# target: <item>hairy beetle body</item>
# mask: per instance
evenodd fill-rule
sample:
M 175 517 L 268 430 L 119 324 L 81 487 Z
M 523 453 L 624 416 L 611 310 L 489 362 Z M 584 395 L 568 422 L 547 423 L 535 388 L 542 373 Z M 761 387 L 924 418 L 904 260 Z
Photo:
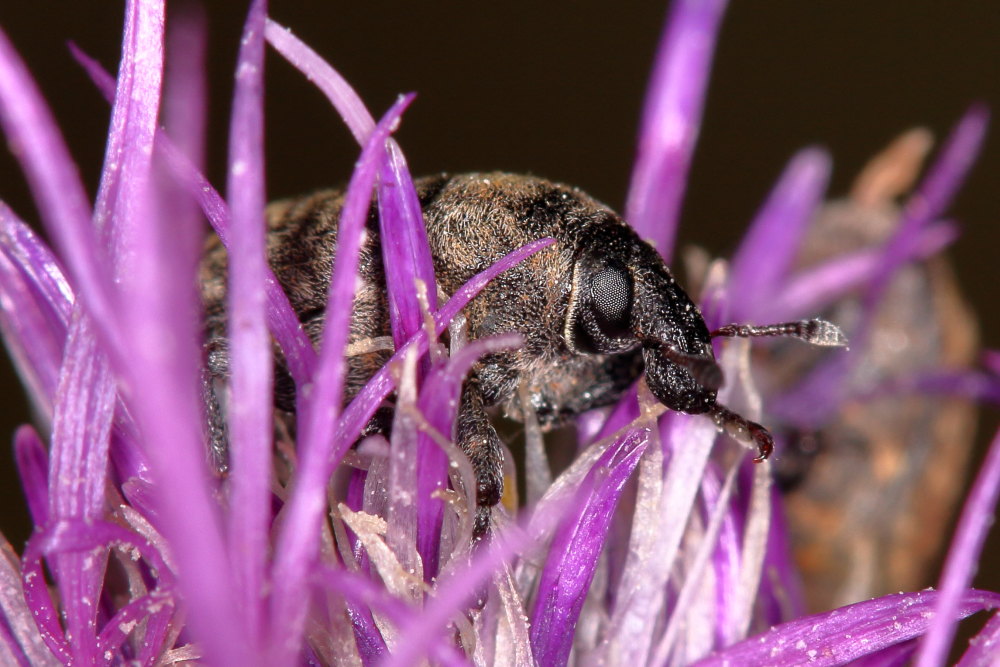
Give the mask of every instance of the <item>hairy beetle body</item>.
M 713 357 L 710 334 L 696 306 L 674 279 L 660 257 L 620 217 L 579 190 L 528 176 L 495 173 L 429 177 L 416 181 L 439 289 L 449 294 L 513 250 L 544 236 L 558 241 L 498 277 L 464 310 L 471 339 L 515 331 L 525 338 L 522 348 L 482 358 L 464 388 L 456 435 L 459 446 L 469 455 L 477 477 L 480 512 L 475 529 L 480 536 L 488 529 L 489 509 L 498 502 L 502 492 L 500 441 L 484 410 L 496 405 L 515 420 L 523 417 L 517 389 L 523 383 L 541 425 L 551 427 L 589 409 L 613 403 L 645 369 L 651 392 L 670 409 L 693 413 L 710 413 L 718 424 L 757 439 L 762 458 L 769 454 L 770 438 L 762 427 L 740 418 L 716 403 L 716 391 L 723 380 Z M 269 262 L 310 337 L 316 343 L 322 334 L 343 192 L 329 189 L 300 199 L 274 203 L 268 208 Z M 351 343 L 390 335 L 377 216 L 373 206 L 360 256 L 359 276 L 351 327 Z M 210 243 L 203 266 L 210 372 L 219 378 L 228 375 L 225 341 L 226 257 L 216 239 Z M 388 349 L 350 356 L 346 395 L 349 400 L 390 356 Z M 286 410 L 294 410 L 294 386 L 279 361 L 275 404 Z M 727 331 L 721 335 L 756 335 L 752 328 Z

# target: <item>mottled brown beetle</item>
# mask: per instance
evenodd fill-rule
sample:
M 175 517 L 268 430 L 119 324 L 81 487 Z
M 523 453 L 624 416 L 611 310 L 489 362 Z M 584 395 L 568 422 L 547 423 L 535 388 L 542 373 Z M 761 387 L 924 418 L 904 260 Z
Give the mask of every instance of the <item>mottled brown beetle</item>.
M 587 410 L 614 403 L 644 370 L 650 391 L 670 410 L 709 415 L 719 427 L 756 443 L 759 461 L 772 452 L 772 438 L 764 428 L 730 411 L 715 401 L 723 376 L 714 358 L 711 336 L 791 335 L 819 344 L 840 345 L 845 341 L 836 326 L 816 320 L 760 327 L 730 325 L 710 334 L 697 307 L 675 280 L 659 255 L 612 211 L 579 190 L 528 176 L 495 173 L 429 177 L 416 181 L 439 288 L 448 294 L 513 250 L 542 237 L 554 237 L 558 242 L 498 277 L 465 309 L 469 339 L 516 331 L 525 338 L 522 348 L 482 358 L 465 386 L 457 424 L 457 442 L 470 459 L 478 481 L 476 536 L 488 531 L 491 508 L 499 502 L 503 491 L 501 442 L 485 411 L 494 405 L 516 420 L 523 414 L 517 389 L 524 382 L 539 423 L 547 429 Z M 318 341 L 322 332 L 343 192 L 329 189 L 299 199 L 276 202 L 268 208 L 270 263 L 312 341 Z M 360 284 L 355 298 L 351 342 L 389 336 L 390 329 L 376 213 L 373 206 L 360 256 Z M 225 251 L 217 240 L 211 241 L 203 267 L 203 293 L 206 303 L 210 374 L 228 376 L 225 336 Z M 390 355 L 390 351 L 377 351 L 350 357 L 346 396 L 349 401 Z M 294 411 L 294 385 L 279 361 L 275 400 L 279 409 Z

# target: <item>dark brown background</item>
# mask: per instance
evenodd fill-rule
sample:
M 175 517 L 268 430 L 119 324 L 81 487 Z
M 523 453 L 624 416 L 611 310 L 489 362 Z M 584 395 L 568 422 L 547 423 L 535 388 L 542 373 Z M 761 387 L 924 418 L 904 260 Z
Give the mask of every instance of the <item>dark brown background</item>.
M 604 2 L 314 2 L 274 1 L 270 12 L 328 58 L 355 86 L 377 116 L 400 92 L 418 91 L 399 136 L 414 173 L 498 169 L 529 172 L 576 184 L 619 209 L 626 191 L 641 100 L 665 14 L 665 2 L 622 3 L 613 9 Z M 831 148 L 836 163 L 832 193 L 841 194 L 866 159 L 902 130 L 923 123 L 941 137 L 972 101 L 981 100 L 1000 110 L 1000 12 L 992 0 L 947 3 L 913 0 L 743 0 L 732 5 L 725 23 L 683 218 L 682 241 L 700 243 L 716 253 L 728 253 L 790 154 L 814 142 Z M 112 0 L 37 1 L 0 4 L 0 24 L 26 59 L 50 101 L 91 191 L 96 186 L 108 110 L 63 47 L 70 38 L 113 70 L 118 56 L 122 5 Z M 268 66 L 268 177 L 271 196 L 289 195 L 345 180 L 358 150 L 321 95 L 287 64 L 272 56 Z M 1000 143 L 993 132 L 972 177 L 950 213 L 963 223 L 964 235 L 952 252 L 960 277 L 981 318 L 986 344 L 1000 347 L 1000 311 L 997 307 L 997 236 L 1000 208 L 995 192 L 1000 166 Z M 211 176 L 221 185 L 232 69 L 245 2 L 206 2 L 211 30 Z M 24 543 L 28 528 L 9 448 L 1 449 L 0 527 L 16 547 Z M 0 387 L 0 439 L 7 440 L 15 425 L 29 418 L 18 384 L 4 359 Z M 5 150 L 0 156 L 0 196 L 26 219 L 37 217 L 17 167 Z M 996 565 L 1000 539 L 992 538 L 993 551 L 981 565 L 980 585 L 1000 589 Z M 983 421 L 987 435 L 996 427 L 995 411 Z

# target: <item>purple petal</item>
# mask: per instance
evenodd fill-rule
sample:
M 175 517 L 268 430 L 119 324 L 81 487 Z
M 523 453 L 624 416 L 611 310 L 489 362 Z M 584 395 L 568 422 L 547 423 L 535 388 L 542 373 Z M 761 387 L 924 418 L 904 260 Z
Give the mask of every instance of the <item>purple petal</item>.
M 4 541 L 0 547 L 0 609 L 4 617 L 4 625 L 7 635 L 6 642 L 11 653 L 15 654 L 22 665 L 56 665 L 61 664 L 46 645 L 33 618 L 32 610 L 28 604 L 23 591 L 18 557 L 9 544 Z M 15 646 L 11 641 L 17 641 Z
M 594 574 L 598 558 L 603 548 L 610 522 L 624 486 L 649 442 L 647 431 L 635 429 L 629 432 L 608 449 L 583 480 L 581 487 L 582 493 L 572 512 L 557 531 L 549 550 L 548 558 L 541 574 L 530 629 L 532 652 L 538 664 L 554 665 L 565 664 L 570 652 L 575 627 Z
M 98 351 L 96 341 L 82 313 L 77 309 L 71 326 L 55 404 L 49 478 L 60 482 L 49 486 L 49 508 L 52 520 L 79 519 L 90 522 L 103 516 L 110 433 L 115 403 L 115 387 L 105 357 Z M 51 566 L 63 601 L 68 636 L 72 637 L 71 650 L 75 659 L 89 665 L 97 660 L 96 625 L 96 609 L 104 573 L 104 553 L 68 553 L 57 555 Z
M 369 381 L 344 411 L 343 417 L 337 430 L 336 440 L 342 444 L 336 459 L 343 455 L 345 445 L 354 441 L 364 425 L 372 416 L 380 403 L 392 390 L 395 385 L 388 368 L 394 363 L 400 363 L 410 346 L 418 346 L 421 352 L 427 350 L 427 338 L 425 332 L 421 331 L 393 356 Z M 435 317 L 435 335 L 440 335 L 464 307 L 495 277 L 534 254 L 555 243 L 554 239 L 544 238 L 527 244 L 508 254 L 485 270 L 477 274 L 458 290 L 440 310 Z
M 927 635 L 922 643 L 916 663 L 918 667 L 942 664 L 946 657 L 955 629 L 953 622 L 966 588 L 970 583 L 977 569 L 982 546 L 993 520 L 1000 488 L 1000 431 L 995 436 L 966 502 L 944 567 L 939 586 L 939 596 L 934 608 L 934 619 Z
M 820 614 L 805 617 L 773 627 L 767 632 L 735 644 L 696 663 L 699 667 L 760 664 L 779 665 L 840 665 L 921 635 L 931 625 L 935 606 L 940 597 L 934 590 L 914 593 L 900 593 L 858 603 Z M 972 590 L 965 593 L 960 605 L 955 610 L 955 618 L 964 618 L 978 611 L 1000 607 L 1000 594 Z
M 786 168 L 762 209 L 754 220 L 732 260 L 729 281 L 730 316 L 737 321 L 743 321 L 753 316 L 756 304 L 769 302 L 785 280 L 807 227 L 820 203 L 828 182 L 830 170 L 830 159 L 826 152 L 818 149 L 806 149 L 797 154 Z
M 346 601 L 346 610 L 351 622 L 356 644 L 362 661 L 366 666 L 375 664 L 384 657 L 387 650 L 384 639 L 369 608 L 356 602 Z M 349 509 L 356 511 L 362 510 L 367 471 L 355 469 L 351 470 L 345 502 Z M 349 552 L 359 556 L 358 560 L 364 561 L 366 557 L 357 537 L 350 529 L 346 529 Z M 353 562 L 350 566 L 366 571 L 366 564 L 356 565 Z M 322 583 L 324 576 L 321 569 L 319 577 Z
M 27 504 L 35 526 L 45 526 L 49 519 L 48 480 L 48 453 L 33 427 L 29 425 L 20 426 L 15 435 L 14 446 L 19 476 L 23 485 Z
M 74 302 L 74 293 L 58 260 L 47 246 L 26 223 L 21 220 L 8 208 L 0 202 L 0 246 L 11 261 L 21 269 L 33 284 L 37 285 L 40 295 L 52 311 L 53 320 L 52 325 L 61 324 L 64 332 L 68 325 Z
M 177 149 L 194 165 L 204 165 L 208 83 L 206 79 L 207 19 L 199 6 L 182 6 L 172 23 L 168 36 L 167 53 L 171 59 L 167 68 L 166 93 L 163 100 L 165 133 L 157 128 L 155 135 L 156 145 L 166 140 L 167 135 L 175 138 Z M 84 55 L 74 48 L 74 55 Z
M 736 618 L 730 621 L 731 625 L 727 626 L 719 622 L 721 618 L 697 616 L 697 608 L 692 609 L 695 598 L 699 593 L 704 570 L 717 546 L 719 534 L 727 515 L 731 515 L 728 507 L 731 500 L 739 465 L 739 460 L 731 467 L 712 507 L 708 524 L 705 529 L 694 558 L 686 568 L 684 580 L 679 593 L 671 611 L 668 623 L 657 646 L 651 664 L 664 664 L 671 654 L 682 624 L 699 624 L 724 630 L 734 627 L 740 621 Z M 738 592 L 738 581 L 736 585 L 730 592 Z M 729 610 L 721 609 L 720 617 Z M 735 606 L 739 604 L 739 600 L 735 600 Z
M 52 307 L 42 284 L 36 282 L 32 265 L 21 262 L 31 260 L 17 257 L 15 249 L 5 243 L 10 239 L 0 232 L 0 327 L 3 331 L 5 343 L 33 403 L 47 424 L 51 422 L 52 409 L 68 326 Z
M 325 589 L 341 594 L 348 603 L 373 608 L 395 624 L 400 625 L 412 620 L 419 612 L 399 599 L 390 595 L 382 588 L 370 580 L 347 571 L 320 567 L 318 580 Z M 430 646 L 430 653 L 444 664 L 467 664 L 458 653 L 442 636 Z
M 546 509 L 535 513 L 527 530 L 510 525 L 485 548 L 478 550 L 471 560 L 462 563 L 446 572 L 439 578 L 435 596 L 429 599 L 421 613 L 413 616 L 400 630 L 394 651 L 386 662 L 386 667 L 400 667 L 413 664 L 435 645 L 454 616 L 467 610 L 477 590 L 486 582 L 514 555 L 527 552 L 529 548 L 542 542 L 550 536 L 558 522 L 572 510 L 578 497 L 583 493 L 552 501 Z
M 589 445 L 610 437 L 636 420 L 639 416 L 640 412 L 636 394 L 636 388 L 634 384 L 608 414 L 600 428 L 594 436 L 585 440 L 581 444 Z
M 189 278 L 197 262 L 198 226 L 191 223 L 191 207 L 186 207 L 187 200 L 164 188 L 163 196 L 154 200 L 150 191 L 133 191 L 131 196 L 146 200 L 129 204 L 144 207 L 150 214 L 141 233 L 133 235 L 131 250 L 135 255 L 127 291 L 122 354 L 116 361 L 116 369 L 129 385 L 129 410 L 136 418 L 155 484 L 151 487 L 157 527 L 170 541 L 178 566 L 185 574 L 181 584 L 187 606 L 190 629 L 209 657 L 217 661 L 249 662 L 249 630 L 241 624 L 235 600 L 230 567 L 221 533 L 218 507 L 209 490 L 205 464 L 199 384 L 200 353 L 196 294 Z M 129 480 L 125 487 L 134 503 L 142 501 L 141 469 L 139 480 Z
M 907 665 L 912 665 L 912 659 L 917 647 L 917 640 L 909 640 L 886 648 L 872 654 L 860 658 L 851 662 L 851 667 L 903 667 Z
M 941 153 L 917 189 L 916 193 L 907 204 L 904 216 L 907 220 L 928 222 L 937 218 L 947 209 L 970 169 L 976 160 L 982 147 L 989 122 L 989 110 L 983 105 L 976 104 L 970 108 L 955 127 L 943 146 Z
M 229 188 L 232 231 L 229 259 L 228 316 L 227 334 L 231 351 L 230 407 L 228 413 L 232 463 L 230 516 L 228 530 L 234 574 L 252 643 L 251 650 L 260 650 L 262 638 L 255 630 L 262 628 L 265 590 L 264 578 L 271 514 L 271 492 L 269 486 L 272 459 L 273 363 L 265 313 L 266 237 L 263 144 L 263 73 L 265 42 L 263 34 L 267 0 L 256 0 L 251 4 L 242 37 L 236 72 L 236 85 L 230 129 Z
M 275 592 L 272 601 L 272 619 L 276 619 L 276 637 L 288 638 L 280 648 L 285 651 L 299 643 L 309 599 L 305 594 L 308 565 L 316 548 L 320 524 L 325 506 L 326 485 L 333 466 L 350 443 L 335 437 L 334 430 L 343 395 L 344 353 L 346 348 L 356 283 L 356 271 L 361 239 L 376 175 L 385 157 L 384 144 L 412 97 L 399 99 L 382 120 L 367 142 L 347 189 L 339 225 L 337 254 L 335 258 L 321 352 L 311 391 L 299 407 L 299 463 L 295 489 L 289 501 L 286 520 L 278 539 L 274 579 Z
M 860 395 L 860 399 L 903 394 L 919 394 L 961 397 L 981 403 L 1000 404 L 1000 379 L 995 375 L 970 370 L 953 372 L 941 371 L 934 371 L 912 375 L 897 379 L 892 379 Z
M 770 293 L 779 297 L 769 304 L 759 303 L 753 315 L 759 322 L 808 316 L 820 311 L 851 290 L 869 281 L 879 271 L 883 258 L 884 248 L 868 248 L 834 258 L 825 263 L 803 271 L 792 277 L 781 288 Z M 906 261 L 920 261 L 936 255 L 953 243 L 958 236 L 958 229 L 954 224 L 946 222 L 932 224 L 921 231 Z
M 921 230 L 944 213 L 978 155 L 985 137 L 989 114 L 983 106 L 973 106 L 963 117 L 954 128 L 944 144 L 940 154 L 908 202 L 903 212 L 899 229 L 890 241 L 885 251 L 879 271 L 873 278 L 867 292 L 865 302 L 865 319 L 861 335 L 867 335 L 869 322 L 892 276 L 899 267 L 909 259 L 910 249 L 917 245 L 916 239 Z M 861 344 L 856 335 L 853 344 Z
M 448 455 L 425 433 L 421 433 L 417 440 L 415 473 L 416 503 L 416 549 L 423 565 L 423 577 L 425 582 L 431 583 L 438 576 L 444 506 L 443 500 L 433 494 L 448 487 Z M 461 377 L 457 388 L 443 379 L 440 370 L 426 380 L 418 408 L 432 426 L 448 439 L 452 438 L 454 420 L 458 410 L 459 394 L 461 390 Z
M 637 552 L 626 568 L 620 589 L 629 594 L 619 593 L 610 626 L 615 630 L 608 635 L 609 653 L 625 664 L 641 664 L 647 662 L 657 624 L 665 603 L 664 594 L 672 571 L 681 551 L 681 542 L 698 493 L 715 437 L 715 427 L 705 418 L 669 413 L 659 419 L 659 437 L 663 447 L 672 447 L 664 475 L 661 495 L 656 500 L 655 516 L 660 523 L 648 521 L 638 527 L 633 527 L 633 542 L 641 535 L 644 549 Z
M 727 4 L 726 0 L 681 0 L 673 4 L 659 48 L 644 107 L 636 160 L 626 207 L 626 218 L 641 236 L 653 243 L 667 261 L 671 260 L 682 198 L 686 187 L 688 170 L 700 127 L 702 108 L 719 27 Z
M 382 256 L 388 294 L 390 320 L 395 346 L 399 347 L 421 328 L 423 316 L 415 282 L 419 279 L 424 285 L 427 305 L 431 313 L 437 311 L 437 291 L 433 264 L 419 200 L 403 154 L 394 141 L 390 141 L 387 146 L 388 158 L 381 171 L 378 192 Z
M 94 211 L 94 222 L 111 251 L 117 278 L 128 274 L 134 259 L 131 255 L 134 237 L 149 214 L 146 190 L 149 186 L 154 139 L 158 119 L 163 66 L 164 3 L 129 0 L 126 9 L 122 54 L 103 168 Z
M 475 340 L 453 356 L 449 363 L 437 369 L 427 378 L 417 407 L 433 428 L 450 440 L 453 436 L 455 420 L 458 414 L 464 380 L 475 362 L 484 355 L 519 347 L 524 342 L 520 334 L 509 334 Z M 448 486 L 448 457 L 429 435 L 421 433 L 418 440 L 417 477 L 417 548 L 424 565 L 424 580 L 430 582 L 437 576 L 443 509 L 443 502 L 431 494 Z
M 57 127 L 32 80 L 4 34 L 0 30 L 0 120 L 13 151 L 21 162 L 50 237 L 60 251 L 61 258 L 69 268 L 75 285 L 96 325 L 113 349 L 122 349 L 117 344 L 110 267 L 90 220 L 90 209 L 84 189 Z
M 968 648 L 958 663 L 958 667 L 986 667 L 995 666 L 996 658 L 1000 653 L 1000 613 L 996 613 L 976 636 L 970 640 Z
M 71 662 L 70 647 L 63 634 L 55 607 L 53 603 L 41 564 L 41 554 L 36 546 L 32 552 L 33 544 L 39 542 L 41 538 L 37 532 L 26 544 L 21 566 L 21 581 L 24 599 L 41 639 L 50 651 L 63 665 Z
M 316 353 L 304 331 L 294 310 L 271 269 L 267 267 L 266 290 L 268 325 L 283 352 L 290 373 L 298 385 L 308 381 L 316 364 Z M 163 131 L 157 132 L 155 148 L 158 156 L 162 156 L 172 174 L 197 201 L 203 212 L 227 249 L 230 241 L 229 233 L 230 215 L 228 206 L 222 197 L 197 168 L 195 163 L 176 146 Z M 103 70 L 99 64 L 71 43 L 70 48 L 73 55 L 105 97 L 109 97 L 114 88 L 114 80 Z
M 169 615 L 172 611 L 172 601 L 154 593 L 130 601 L 118 610 L 101 631 L 98 641 L 98 646 L 101 654 L 107 656 L 118 652 L 132 630 L 142 621 L 156 614 L 161 613 L 166 609 Z M 143 640 L 143 650 L 152 652 L 156 656 L 165 648 L 152 639 L 148 630 Z
M 435 311 L 437 294 L 432 260 L 426 237 L 420 205 L 402 152 L 394 140 L 388 146 L 389 160 L 380 173 L 379 194 L 380 225 L 383 259 L 389 298 L 390 320 L 397 349 L 420 328 L 422 315 L 413 287 L 415 278 L 424 282 L 431 312 Z M 325 94 L 360 144 L 364 144 L 374 127 L 374 121 L 359 96 L 340 74 L 309 47 L 298 39 L 287 29 L 272 21 L 268 21 L 266 35 L 271 44 Z
M 338 112 L 358 143 L 363 146 L 375 127 L 375 121 L 359 96 L 345 79 L 310 47 L 294 36 L 290 30 L 268 19 L 264 35 L 274 48 L 324 93 Z
M 90 639 L 96 644 L 96 637 L 73 634 L 71 642 L 62 636 L 41 568 L 41 558 L 58 561 L 69 556 L 91 556 L 94 563 L 88 566 L 84 564 L 77 567 L 81 571 L 96 567 L 103 574 L 103 562 L 93 556 L 104 556 L 109 546 L 123 547 L 136 557 L 144 558 L 154 578 L 158 580 L 157 590 L 165 594 L 172 588 L 173 578 L 161 556 L 147 540 L 117 525 L 99 520 L 74 518 L 51 523 L 46 529 L 35 533 L 26 545 L 22 562 L 25 599 L 31 609 L 43 639 L 52 651 L 65 662 L 80 651 Z M 63 598 L 63 604 L 83 605 L 83 601 Z M 89 664 L 97 664 L 96 656 Z M 67 617 L 74 613 L 67 609 Z

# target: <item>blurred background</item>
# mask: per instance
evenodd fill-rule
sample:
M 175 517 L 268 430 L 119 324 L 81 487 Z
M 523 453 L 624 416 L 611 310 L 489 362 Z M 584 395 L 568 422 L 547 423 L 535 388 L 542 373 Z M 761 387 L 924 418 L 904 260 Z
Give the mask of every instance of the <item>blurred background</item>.
M 666 13 L 665 1 L 623 3 L 612 11 L 604 2 L 318 2 L 273 0 L 270 14 L 323 54 L 354 86 L 378 117 L 401 91 L 419 93 L 398 135 L 415 176 L 440 171 L 501 170 L 532 173 L 579 186 L 616 209 L 623 208 L 645 86 Z M 684 206 L 680 242 L 702 245 L 714 255 L 728 256 L 789 157 L 801 147 L 815 143 L 830 149 L 835 163 L 830 196 L 843 195 L 864 163 L 903 130 L 923 124 L 941 138 L 972 102 L 983 101 L 1000 110 L 1000 14 L 991 0 L 945 3 L 928 0 L 840 0 L 836 3 L 793 0 L 744 0 L 732 4 L 723 27 L 699 143 Z M 67 2 L 0 3 L 0 24 L 30 67 L 54 111 L 89 188 L 94 192 L 104 147 L 108 109 L 64 47 L 70 39 L 113 71 L 117 66 L 123 3 L 106 0 Z M 358 152 L 352 138 L 321 94 L 273 52 L 268 59 L 267 122 L 268 186 L 271 197 L 291 195 L 346 181 Z M 950 212 L 962 224 L 962 237 L 949 253 L 962 286 L 979 319 L 986 347 L 1000 348 L 1000 309 L 997 304 L 1000 143 L 994 128 L 977 165 Z M 247 2 L 205 1 L 210 35 L 209 176 L 222 188 L 233 65 Z M 0 450 L 0 529 L 19 550 L 30 531 L 8 445 Z M 31 419 L 19 385 L 5 357 L 0 362 L 0 440 L 8 442 L 15 426 Z M 26 220 L 38 218 L 16 163 L 5 149 L 0 155 L 0 197 Z M 1000 537 L 995 530 L 976 584 L 1000 590 L 1000 552 Z M 974 463 L 997 426 L 997 412 L 986 409 Z

